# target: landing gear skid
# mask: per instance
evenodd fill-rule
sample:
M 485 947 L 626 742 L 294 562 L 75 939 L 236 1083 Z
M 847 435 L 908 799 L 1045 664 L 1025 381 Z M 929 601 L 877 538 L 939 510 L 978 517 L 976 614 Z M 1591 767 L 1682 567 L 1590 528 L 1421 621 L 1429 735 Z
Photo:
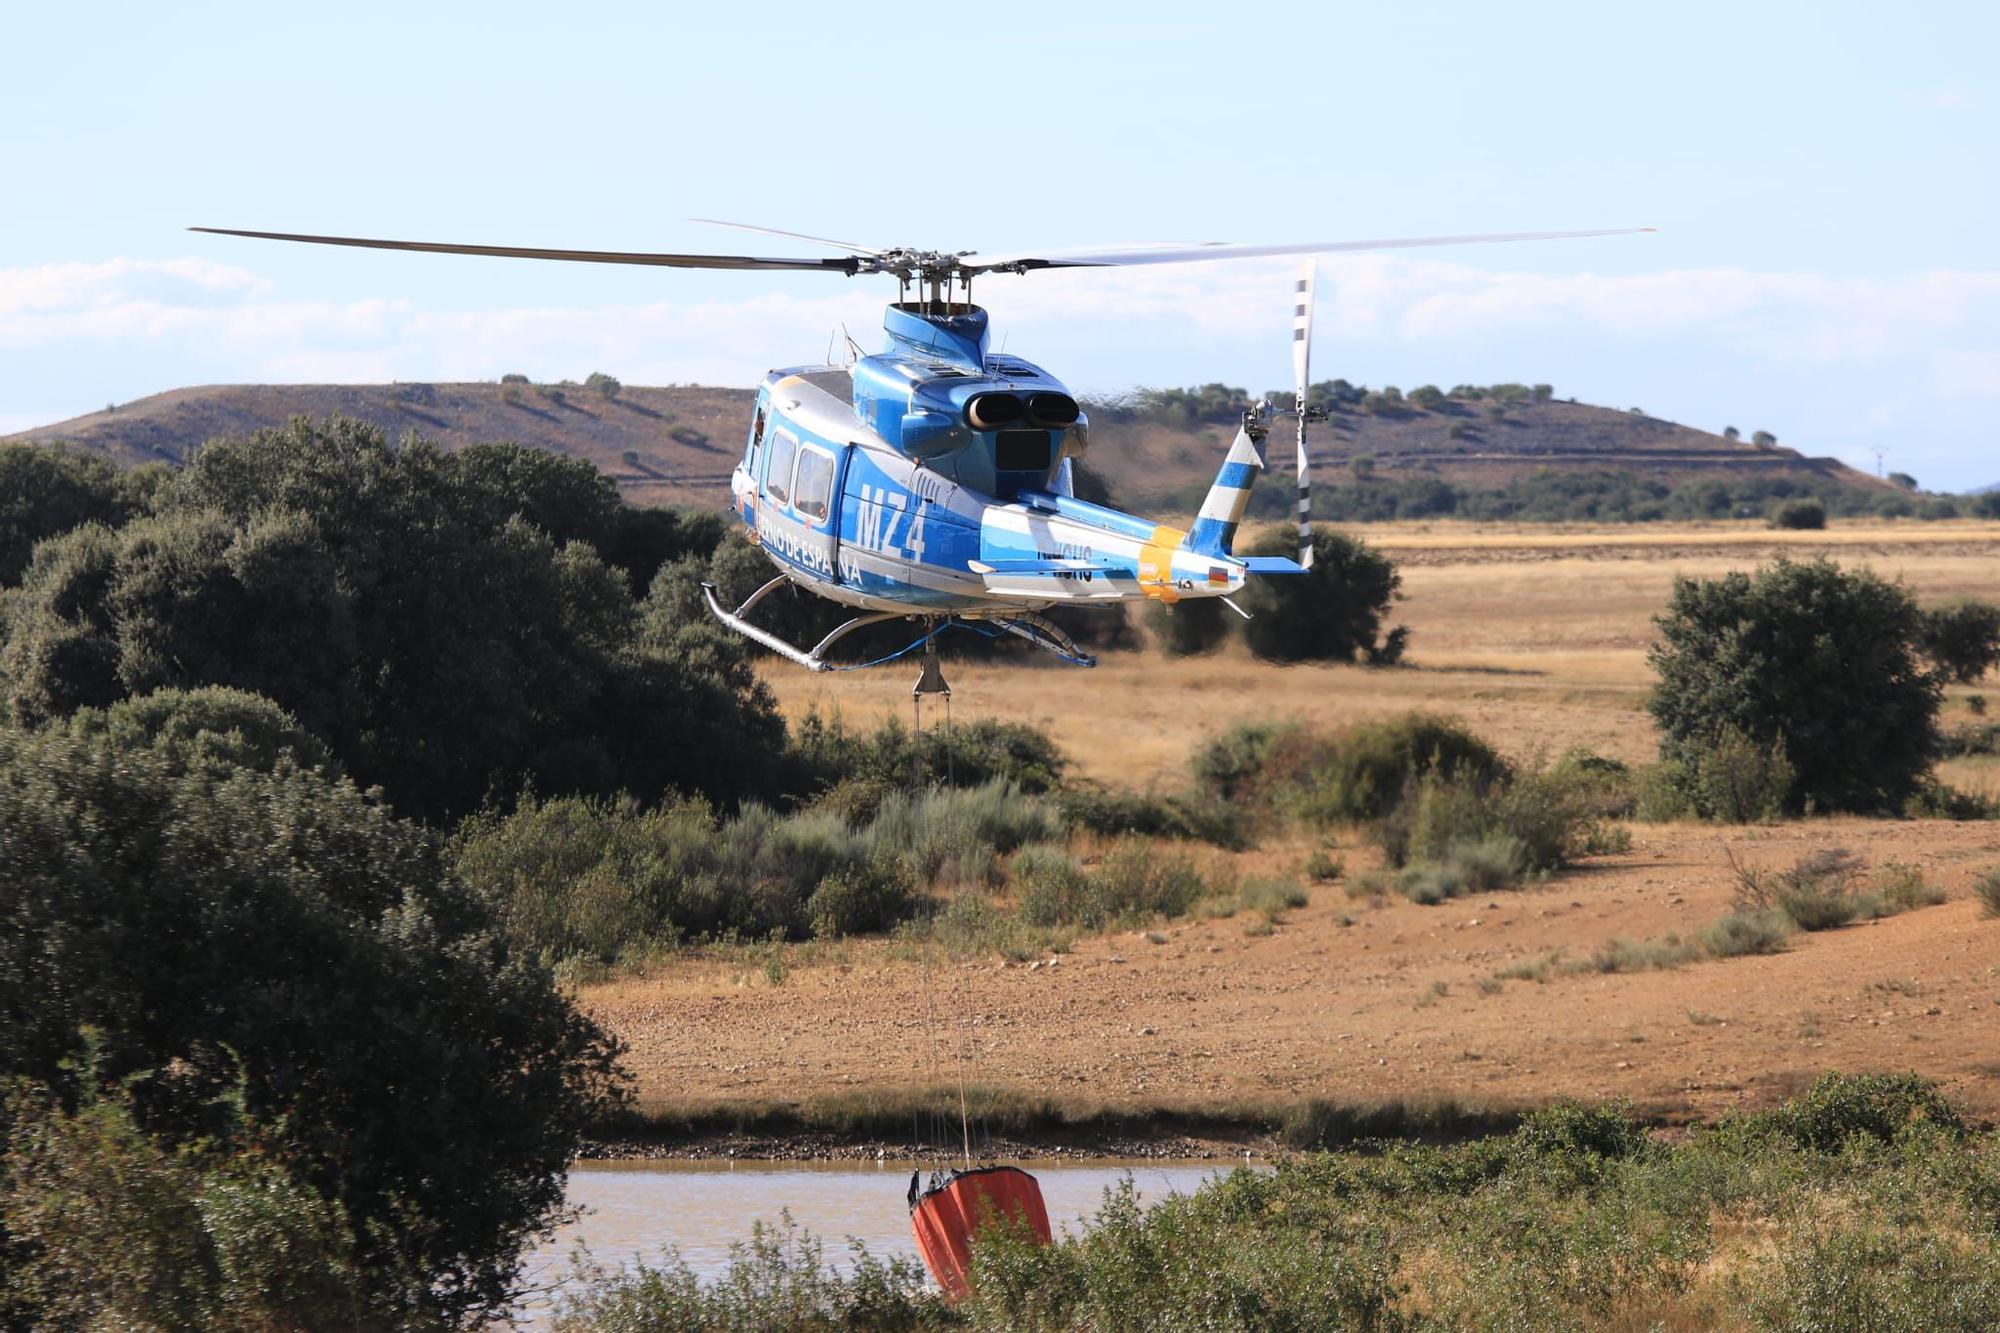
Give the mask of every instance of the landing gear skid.
M 789 580 L 781 574 L 755 590 L 734 612 L 725 609 L 718 599 L 715 584 L 705 582 L 701 585 L 708 609 L 724 625 L 793 662 L 813 671 L 845 670 L 861 664 L 840 664 L 826 660 L 827 649 L 859 628 L 901 619 L 922 619 L 936 627 L 951 617 L 929 617 L 903 612 L 877 612 L 852 617 L 830 632 L 809 651 L 800 649 L 771 632 L 750 623 L 745 617 L 764 597 Z M 1075 664 L 1089 667 L 1097 664 L 1095 657 L 1085 653 L 1062 629 L 1037 614 L 1023 611 L 1001 616 L 979 616 L 999 628 Z M 927 640 L 925 679 L 942 684 L 942 675 L 936 671 L 934 651 Z

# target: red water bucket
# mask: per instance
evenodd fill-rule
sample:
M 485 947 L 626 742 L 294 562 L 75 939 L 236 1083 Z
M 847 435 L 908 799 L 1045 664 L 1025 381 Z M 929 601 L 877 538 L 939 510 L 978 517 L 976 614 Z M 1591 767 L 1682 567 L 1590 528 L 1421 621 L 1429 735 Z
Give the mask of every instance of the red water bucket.
M 1014 1167 L 996 1166 L 956 1172 L 919 1195 L 916 1176 L 911 1181 L 911 1204 L 914 1235 L 925 1264 L 948 1298 L 956 1302 L 969 1292 L 968 1277 L 972 1239 L 981 1228 L 997 1223 L 1022 1227 L 1042 1245 L 1051 1242 L 1051 1229 L 1039 1186 L 1033 1175 Z

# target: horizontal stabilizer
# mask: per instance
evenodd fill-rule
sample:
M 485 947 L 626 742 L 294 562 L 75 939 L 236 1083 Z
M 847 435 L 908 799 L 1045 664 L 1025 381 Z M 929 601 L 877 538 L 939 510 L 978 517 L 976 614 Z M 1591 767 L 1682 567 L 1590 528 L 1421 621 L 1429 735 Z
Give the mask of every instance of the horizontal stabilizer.
M 1308 572 L 1304 567 L 1292 559 L 1285 557 L 1238 557 L 1249 574 L 1273 575 L 1300 574 Z
M 1108 573 L 1113 567 L 1100 563 L 1071 559 L 1037 560 L 972 561 L 968 563 L 972 571 L 983 575 L 992 574 L 1035 575 L 1081 572 Z

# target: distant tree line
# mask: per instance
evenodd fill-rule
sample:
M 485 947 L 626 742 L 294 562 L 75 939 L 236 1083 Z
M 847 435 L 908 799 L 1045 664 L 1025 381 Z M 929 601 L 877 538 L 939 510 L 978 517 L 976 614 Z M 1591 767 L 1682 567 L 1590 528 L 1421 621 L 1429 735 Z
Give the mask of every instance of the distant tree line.
M 1851 486 L 1829 479 L 1782 476 L 1709 476 L 1673 483 L 1634 471 L 1613 469 L 1571 470 L 1542 469 L 1494 487 L 1471 486 L 1428 475 L 1385 477 L 1373 456 L 1355 455 L 1344 470 L 1322 459 L 1313 498 L 1315 515 L 1332 521 L 1361 522 L 1441 518 L 1499 521 L 1645 522 L 1714 519 L 1775 519 L 1790 502 L 1812 501 L 1831 517 L 1887 517 L 1937 521 L 1963 517 L 2000 518 L 2000 494 L 1964 496 L 1920 495 Z M 1252 491 L 1249 514 L 1254 518 L 1277 520 L 1290 515 L 1294 495 L 1283 487 L 1266 485 Z M 1207 483 L 1192 483 L 1176 490 L 1147 497 L 1147 502 L 1168 510 L 1197 510 L 1208 489 Z

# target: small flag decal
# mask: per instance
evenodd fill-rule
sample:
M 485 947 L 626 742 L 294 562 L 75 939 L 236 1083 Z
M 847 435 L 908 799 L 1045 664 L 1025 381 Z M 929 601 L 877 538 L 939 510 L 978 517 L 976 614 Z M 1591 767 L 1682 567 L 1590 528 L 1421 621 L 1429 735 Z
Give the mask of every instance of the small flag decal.
M 1229 579 L 1226 567 L 1210 566 L 1208 572 L 1208 582 L 1212 585 L 1227 585 Z

